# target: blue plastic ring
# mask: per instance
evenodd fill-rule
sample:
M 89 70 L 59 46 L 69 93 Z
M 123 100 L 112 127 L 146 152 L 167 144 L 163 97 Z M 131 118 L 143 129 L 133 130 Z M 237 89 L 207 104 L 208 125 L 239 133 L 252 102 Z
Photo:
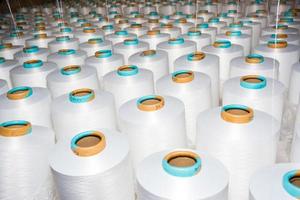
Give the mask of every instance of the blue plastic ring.
M 71 55 L 76 53 L 76 50 L 72 49 L 62 49 L 64 50 L 59 50 L 58 53 L 60 55 Z
M 172 45 L 176 45 L 183 44 L 184 43 L 184 39 L 182 38 L 178 38 L 174 39 L 170 39 L 169 38 L 168 43 Z
M 26 53 L 35 53 L 39 51 L 39 47 L 37 46 L 30 46 L 32 47 L 27 47 L 23 48 L 23 52 Z
M 124 30 L 120 31 L 116 31 L 115 34 L 116 35 L 123 36 L 127 36 L 128 34 L 128 32 Z
M 4 63 L 5 62 L 5 58 L 4 57 L 0 57 L 0 63 Z
M 283 181 L 282 183 L 285 190 L 292 196 L 298 199 L 299 197 L 300 199 L 300 187 L 298 187 L 292 184 L 290 181 L 293 177 L 298 176 L 300 175 L 299 170 L 294 170 L 287 172 L 283 177 Z
M 244 76 L 243 78 L 242 76 L 240 83 L 241 87 L 249 89 L 261 89 L 265 87 L 266 87 L 267 83 L 267 81 L 265 77 L 261 76 Z M 256 83 L 246 82 L 247 78 L 254 78 L 260 80 L 261 82 Z
M 73 103 L 83 103 L 88 102 L 94 99 L 95 98 L 95 94 L 93 90 L 89 89 L 78 89 L 80 90 L 75 90 L 69 93 L 69 100 Z M 79 92 L 85 92 L 88 94 L 78 96 L 74 95 Z
M 186 34 L 189 36 L 200 36 L 201 34 L 201 32 L 199 31 L 190 31 Z
M 121 67 L 117 70 L 117 74 L 121 76 L 131 76 L 137 74 L 138 72 L 139 71 L 137 66 L 133 65 L 126 65 Z M 125 69 L 127 70 L 122 70 Z
M 95 57 L 100 58 L 105 58 L 113 56 L 112 55 L 112 51 L 110 50 L 100 50 L 96 52 L 95 53 Z
M 38 68 L 42 66 L 43 65 L 43 61 L 41 60 L 29 60 L 31 61 L 27 61 L 23 63 L 23 67 L 27 69 L 34 68 Z
M 24 97 L 26 98 L 32 95 L 33 93 L 33 91 L 31 87 L 25 86 L 18 86 L 20 87 L 15 87 L 11 89 L 6 93 L 9 94 L 14 94 L 16 92 L 28 90 L 28 92 L 27 96 Z
M 73 65 L 75 66 L 69 66 L 65 67 L 60 70 L 61 74 L 69 76 L 67 75 L 73 75 L 79 73 L 81 71 L 81 67 L 79 66 Z
M 124 39 L 124 43 L 123 41 L 124 45 L 132 46 L 130 45 L 138 45 L 139 44 L 139 40 L 137 39 L 126 39 L 125 41 Z

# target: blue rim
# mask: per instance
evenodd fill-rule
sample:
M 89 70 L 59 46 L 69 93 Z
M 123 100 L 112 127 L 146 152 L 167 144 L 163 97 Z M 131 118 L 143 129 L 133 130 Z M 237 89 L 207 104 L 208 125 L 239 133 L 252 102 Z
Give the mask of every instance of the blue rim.
M 240 28 L 244 25 L 241 23 L 232 23 L 228 26 L 231 28 Z
M 190 31 L 186 34 L 189 36 L 200 36 L 201 34 L 201 32 L 199 31 Z
M 217 46 L 217 48 L 227 48 L 231 47 L 231 42 L 227 40 L 218 40 L 214 42 L 220 45 Z
M 288 193 L 292 196 L 298 199 L 299 197 L 300 199 L 300 188 L 294 185 L 290 182 L 291 181 L 289 180 L 295 176 L 299 175 L 299 170 L 293 170 L 288 172 L 283 176 L 283 178 L 282 183 L 284 188 L 287 192 Z
M 6 127 L 19 125 L 22 126 L 30 124 L 28 121 L 22 120 L 14 120 L 10 121 L 7 121 L 0 124 L 0 127 Z M 32 128 L 31 126 L 25 134 L 30 134 L 32 132 Z
M 26 97 L 24 98 L 30 97 L 33 93 L 33 91 L 31 87 L 25 86 L 18 86 L 20 87 L 15 87 L 11 89 L 6 93 L 8 94 L 12 94 L 16 92 L 27 90 L 29 91 Z
M 73 137 L 71 141 L 71 149 L 74 151 L 78 148 L 77 141 L 83 138 L 89 136 L 94 134 L 92 133 L 96 132 L 92 130 L 88 131 L 86 131 L 78 134 Z
M 61 42 L 69 41 L 70 39 L 70 37 L 68 36 L 59 36 L 61 37 L 56 37 L 56 41 Z
M 81 71 L 81 67 L 77 66 L 79 67 L 74 67 L 74 68 L 70 70 L 66 70 L 66 68 L 63 68 L 60 70 L 61 74 L 69 76 L 69 75 L 73 75 L 79 73 Z
M 177 39 L 172 39 L 168 40 L 168 43 L 172 45 L 176 45 L 183 44 L 184 43 L 184 39 L 182 38 L 175 38 Z
M 68 33 L 72 32 L 72 29 L 68 27 L 66 28 L 62 28 L 61 27 L 60 32 L 64 33 Z
M 75 91 L 70 92 L 69 95 L 69 100 L 73 103 L 83 103 L 91 101 L 93 98 L 94 100 L 95 94 L 93 90 L 91 90 L 91 92 L 85 95 L 81 96 L 76 96 L 72 93 Z
M 87 40 L 89 41 L 87 42 L 90 42 L 98 44 L 103 43 L 103 39 L 101 38 L 92 38 Z
M 122 36 L 127 36 L 128 34 L 128 32 L 124 30 L 120 30 L 122 31 L 117 31 L 116 30 L 115 35 Z
M 76 50 L 72 49 L 66 49 L 64 50 L 59 50 L 58 53 L 60 55 L 65 55 L 63 56 L 67 55 L 71 55 L 76 53 Z
M 262 55 L 258 54 L 249 54 L 247 57 L 247 58 L 252 59 L 256 59 L 260 60 L 259 64 L 260 63 L 264 62 L 264 57 Z
M 201 23 L 203 24 L 198 24 L 197 27 L 200 28 L 208 28 L 209 26 L 209 24 L 207 23 Z
M 126 67 L 130 69 L 130 70 L 123 71 L 119 69 L 117 70 L 117 74 L 121 76 L 129 76 L 136 75 L 139 71 L 138 67 L 134 65 L 130 65 Z
M 209 23 L 219 23 L 220 22 L 219 18 L 211 18 L 210 20 L 209 18 Z
M 221 112 L 225 112 L 229 110 L 236 109 L 238 109 L 248 111 L 249 109 L 248 107 L 243 105 L 237 104 L 228 104 L 230 105 L 226 105 L 222 107 Z
M 95 57 L 100 58 L 105 58 L 113 56 L 112 55 L 112 51 L 110 50 L 100 50 L 98 51 L 94 54 L 98 56 Z
M 230 36 L 241 36 L 242 34 L 242 32 L 240 31 L 229 31 L 228 34 Z M 227 36 L 227 33 L 226 34 Z
M 43 65 L 43 61 L 41 60 L 37 60 L 34 62 L 24 62 L 23 65 L 24 68 L 29 69 L 34 68 L 38 68 L 42 66 Z
M 261 76 L 256 76 L 255 78 L 259 79 L 262 82 L 256 83 L 250 83 L 246 81 L 242 80 L 241 79 L 240 85 L 241 87 L 249 89 L 261 89 L 266 87 L 267 83 L 267 81 L 265 77 Z
M 4 57 L 0 57 L 0 63 L 4 63 L 5 62 L 5 58 Z
M 129 46 L 134 45 L 138 45 L 139 44 L 139 40 L 137 39 L 127 39 L 126 41 L 125 39 L 123 43 L 125 43 L 123 44 Z
M 39 51 L 39 47 L 37 46 L 33 46 L 29 47 L 23 48 L 23 52 L 26 53 L 35 53 Z

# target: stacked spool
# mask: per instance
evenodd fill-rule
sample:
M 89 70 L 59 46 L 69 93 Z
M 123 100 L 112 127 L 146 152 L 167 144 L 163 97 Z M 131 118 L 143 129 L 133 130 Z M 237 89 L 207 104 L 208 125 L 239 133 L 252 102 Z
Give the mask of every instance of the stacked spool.
M 190 30 L 187 32 L 188 33 L 183 35 L 183 38 L 186 40 L 194 41 L 196 44 L 196 48 L 199 52 L 202 48 L 202 47 L 206 46 L 210 44 L 211 44 L 211 36 L 209 34 L 201 33 L 200 31 L 194 30 Z
M 90 39 L 86 42 L 80 44 L 79 47 L 81 50 L 86 52 L 88 57 L 95 55 L 95 52 L 102 50 L 112 50 L 112 44 L 111 42 L 107 40 L 103 40 L 99 38 L 93 38 L 95 39 Z
M 78 50 L 79 48 L 79 40 L 76 38 L 71 38 L 68 36 L 60 36 L 62 37 L 57 37 L 55 41 L 50 42 L 48 46 L 49 46 L 49 51 L 52 53 L 58 52 L 59 50 L 66 49 L 71 49 Z
M 4 44 L 0 44 L 0 56 L 6 59 L 14 59 L 14 54 L 22 50 L 23 48 L 23 46 L 19 45 L 14 45 L 11 43 L 2 43 Z
M 50 54 L 47 59 L 49 61 L 47 62 L 52 62 L 57 64 L 58 68 L 60 69 L 66 66 L 75 65 L 83 65 L 87 55 L 85 51 L 70 49 L 60 49 L 58 52 Z
M 14 59 L 18 61 L 21 64 L 27 61 L 32 60 L 41 60 L 46 63 L 49 53 L 48 49 L 44 48 L 40 48 L 36 46 L 30 46 L 32 47 L 27 47 L 23 48 L 23 50 L 18 52 L 14 54 Z
M 149 45 L 149 49 L 155 50 L 156 49 L 158 44 L 162 42 L 168 41 L 170 39 L 170 35 L 166 33 L 161 33 L 160 30 L 151 30 L 147 32 L 147 34 L 140 36 L 139 39 L 140 41 L 147 42 Z
M 10 70 L 11 70 L 17 66 L 19 65 L 18 61 L 14 60 L 9 60 L 2 57 L 0 57 L 0 78 L 7 81 L 8 86 L 11 88 L 12 84 L 11 83 Z

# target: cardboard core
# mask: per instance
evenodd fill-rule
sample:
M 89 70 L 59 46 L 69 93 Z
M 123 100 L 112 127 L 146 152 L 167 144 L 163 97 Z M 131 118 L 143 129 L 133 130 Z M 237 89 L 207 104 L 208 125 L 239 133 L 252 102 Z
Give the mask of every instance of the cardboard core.
M 47 34 L 45 33 L 41 33 L 43 34 L 37 34 L 36 37 L 40 39 L 45 38 L 47 38 Z
M 161 27 L 169 29 L 172 28 L 173 28 L 173 24 L 165 24 Z
M 182 18 L 177 21 L 180 23 L 187 23 L 187 20 L 184 18 Z
M 96 131 L 89 131 L 76 135 L 72 140 L 72 149 L 75 154 L 82 157 L 92 156 L 97 154 L 104 150 L 106 145 L 106 142 L 105 137 L 103 134 L 103 133 Z
M 191 71 L 183 71 L 185 72 L 181 72 L 173 74 L 172 79 L 174 82 L 179 83 L 184 83 L 191 82 L 194 78 L 194 73 Z
M 296 175 L 291 178 L 289 180 L 291 184 L 299 188 L 300 188 L 300 176 L 298 175 Z
M 226 108 L 221 112 L 221 116 L 225 121 L 233 123 L 246 123 L 250 122 L 253 118 L 253 111 L 251 108 L 247 108 L 235 107 L 234 106 L 230 108 Z
M 90 89 L 78 89 L 80 90 L 76 90 L 72 92 L 72 96 L 80 97 L 92 94 L 94 92 Z
M 172 152 L 167 155 L 166 155 L 164 159 L 168 162 L 168 164 L 174 167 L 178 167 L 181 168 L 190 167 L 194 166 L 197 162 L 197 158 L 199 158 L 199 156 L 195 153 L 187 151 L 174 151 L 176 152 Z
M 243 78 L 242 77 L 242 81 L 250 83 L 259 83 L 264 82 L 262 80 L 254 76 L 247 76 Z
M 288 38 L 288 35 L 286 34 L 277 34 L 273 36 L 276 37 L 280 39 L 284 39 Z
M 274 41 L 276 42 L 269 42 L 268 45 L 269 48 L 286 48 L 288 44 L 286 41 L 276 41 L 278 42 Z
M 160 30 L 151 30 L 147 32 L 148 33 L 146 34 L 151 36 L 160 34 Z
M 131 28 L 142 28 L 142 25 L 140 24 L 133 24 L 132 23 Z
M 83 32 L 86 33 L 95 33 L 96 31 L 96 29 L 84 29 Z
M 81 69 L 80 66 L 76 65 L 70 65 L 65 67 L 64 66 L 63 71 L 68 73 L 69 72 L 77 71 Z
M 205 53 L 201 52 L 195 52 L 195 53 L 190 55 L 189 57 L 188 55 L 188 59 L 192 61 L 199 61 L 205 58 Z
M 156 54 L 156 51 L 154 50 L 145 50 L 147 51 L 143 51 L 141 54 L 141 56 L 151 56 Z
M 246 60 L 247 63 L 250 63 L 255 64 L 263 62 L 263 57 L 249 57 L 247 56 L 245 60 Z
M 30 123 L 26 121 L 10 121 L 12 122 L 7 122 L 2 124 L 0 127 L 0 135 L 3 136 L 8 137 L 12 137 L 21 136 L 26 134 L 30 132 L 31 130 L 31 123 Z
M 152 97 L 148 97 L 147 99 L 147 97 L 141 100 L 139 100 L 138 104 L 138 108 L 143 111 L 153 111 L 161 109 L 164 105 L 164 101 L 163 97 L 159 96 L 154 96 Z
M 8 92 L 7 94 L 7 98 L 11 100 L 16 100 L 23 99 L 29 96 L 31 92 L 30 88 L 28 88 L 24 87 L 12 92 Z
M 12 48 L 13 47 L 12 43 L 5 43 L 3 44 L 4 48 Z

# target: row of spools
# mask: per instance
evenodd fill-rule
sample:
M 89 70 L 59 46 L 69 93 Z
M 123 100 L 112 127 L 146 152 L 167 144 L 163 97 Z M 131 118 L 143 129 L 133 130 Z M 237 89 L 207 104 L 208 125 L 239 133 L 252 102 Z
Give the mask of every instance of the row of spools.
M 281 2 L 213 2 L 199 1 L 139 2 L 112 1 L 105 3 L 94 2 L 59 2 L 56 6 L 46 5 L 41 8 L 22 8 L 12 16 L 6 14 L 0 18 L 0 79 L 0 200 L 36 199 L 87 200 L 101 199 L 106 200 L 156 200 L 160 199 L 201 200 L 283 200 L 300 198 L 299 168 L 300 114 L 295 113 L 299 99 L 300 66 L 299 61 L 300 29 L 299 4 L 291 1 Z M 293 163 L 279 164 L 274 163 L 289 160 Z M 288 150 L 293 139 L 292 152 Z M 295 130 L 293 121 L 296 115 Z

